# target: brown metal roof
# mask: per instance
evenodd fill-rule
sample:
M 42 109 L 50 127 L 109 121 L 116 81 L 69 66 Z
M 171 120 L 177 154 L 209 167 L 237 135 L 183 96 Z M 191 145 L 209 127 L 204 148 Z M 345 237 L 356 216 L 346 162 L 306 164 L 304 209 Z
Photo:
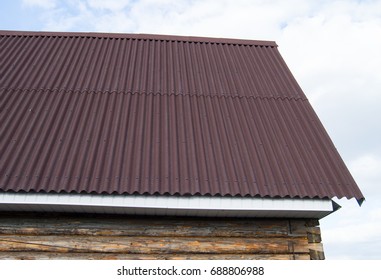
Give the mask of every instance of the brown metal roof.
M 57 33 L 0 31 L 0 190 L 9 191 L 161 194 L 180 195 L 217 195 L 275 197 L 355 198 L 360 201 L 364 198 L 308 101 L 281 57 L 274 42 L 136 34 Z

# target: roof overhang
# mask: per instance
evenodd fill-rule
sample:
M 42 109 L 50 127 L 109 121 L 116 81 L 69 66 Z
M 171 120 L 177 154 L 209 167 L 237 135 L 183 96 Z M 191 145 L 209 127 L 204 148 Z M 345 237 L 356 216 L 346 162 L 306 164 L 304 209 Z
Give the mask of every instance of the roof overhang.
M 117 195 L 71 194 L 21 193 L 12 193 L 4 192 L 0 194 L 0 211 L 24 211 L 57 212 L 96 213 L 143 215 L 199 216 L 214 217 L 257 217 L 278 218 L 282 217 L 293 218 L 322 218 L 338 209 L 338 205 L 329 199 L 274 198 L 240 197 L 183 196 L 143 195 Z

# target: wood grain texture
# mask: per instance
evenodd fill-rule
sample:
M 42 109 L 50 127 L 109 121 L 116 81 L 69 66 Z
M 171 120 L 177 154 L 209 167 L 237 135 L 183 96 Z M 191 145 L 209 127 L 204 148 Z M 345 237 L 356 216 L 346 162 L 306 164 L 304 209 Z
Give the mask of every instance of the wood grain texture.
M 310 252 L 310 259 L 313 260 L 324 260 L 325 258 L 323 246 L 322 242 L 321 233 L 319 225 L 319 222 L 316 220 L 311 220 L 306 222 L 306 227 L 308 243 L 308 247 Z
M 274 254 L 281 253 L 304 253 L 308 252 L 308 243 L 306 238 L 294 238 L 290 240 L 283 238 L 227 238 L 205 237 L 201 239 L 197 238 L 175 237 L 177 238 L 149 237 L 112 237 L 102 236 L 97 238 L 84 236 L 61 236 L 58 238 L 55 236 L 28 236 L 27 238 L 23 236 L 0 236 L 0 251 L 18 251 L 65 252 L 69 253 L 90 252 L 131 253 L 139 254 L 160 253 L 210 253 L 221 254 L 270 253 Z M 292 249 L 290 249 L 289 243 L 292 243 Z
M 103 253 L 73 253 L 69 254 L 65 253 L 29 252 L 8 252 L 6 253 L 0 252 L 0 260 L 222 260 L 220 259 L 227 260 L 310 260 L 310 254 L 217 254 L 219 255 L 213 254 L 125 254 Z
M 316 221 L 297 219 L 262 219 L 248 218 L 244 219 L 172 217 L 165 217 L 101 215 L 48 214 L 0 213 L 0 259 L 315 259 L 321 257 L 322 247 L 318 247 L 320 234 L 319 228 L 315 226 Z
M 290 236 L 290 226 L 288 220 L 274 219 L 226 219 L 222 222 L 218 219 L 172 218 L 164 218 L 158 217 L 149 219 L 145 218 L 137 219 L 133 217 L 121 218 L 110 217 L 110 218 L 103 217 L 102 219 L 94 218 L 77 218 L 71 217 L 49 218 L 43 218 L 39 219 L 35 218 L 23 217 L 17 218 L 17 223 L 14 217 L 5 216 L 0 216 L 0 234 L 27 235 L 72 235 L 128 236 L 202 236 L 231 237 L 238 237 L 242 236 L 251 237 L 285 237 Z M 303 221 L 294 221 L 292 227 L 292 236 L 305 236 L 305 226 L 300 226 Z

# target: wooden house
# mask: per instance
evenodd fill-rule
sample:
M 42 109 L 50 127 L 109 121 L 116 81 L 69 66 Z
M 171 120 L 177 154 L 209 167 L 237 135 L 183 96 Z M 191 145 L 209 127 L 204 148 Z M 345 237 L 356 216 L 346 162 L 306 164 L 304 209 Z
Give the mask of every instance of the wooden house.
M 338 206 L 331 198 L 355 198 L 361 204 L 364 198 L 310 104 L 280 55 L 275 42 L 246 40 L 155 35 L 0 31 L 0 259 L 324 259 L 318 220 L 335 211 Z

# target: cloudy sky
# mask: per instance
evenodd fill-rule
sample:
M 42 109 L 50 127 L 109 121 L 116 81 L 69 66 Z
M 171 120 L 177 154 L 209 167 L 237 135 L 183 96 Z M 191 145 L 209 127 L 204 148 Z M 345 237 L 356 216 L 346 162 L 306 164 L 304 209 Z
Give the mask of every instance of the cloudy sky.
M 381 259 L 381 55 L 381 0 L 315 0 L 268 0 L 235 0 L 231 1 L 193 0 L 184 1 L 160 0 L 72 0 L 65 1 L 52 0 L 6 0 L 1 2 L 0 17 L 0 30 L 30 30 L 143 33 L 220 37 L 266 40 L 277 41 L 281 53 L 312 104 L 366 198 L 362 207 L 358 206 L 355 200 L 335 199 L 342 207 L 339 211 L 321 220 L 324 246 L 327 259 Z

